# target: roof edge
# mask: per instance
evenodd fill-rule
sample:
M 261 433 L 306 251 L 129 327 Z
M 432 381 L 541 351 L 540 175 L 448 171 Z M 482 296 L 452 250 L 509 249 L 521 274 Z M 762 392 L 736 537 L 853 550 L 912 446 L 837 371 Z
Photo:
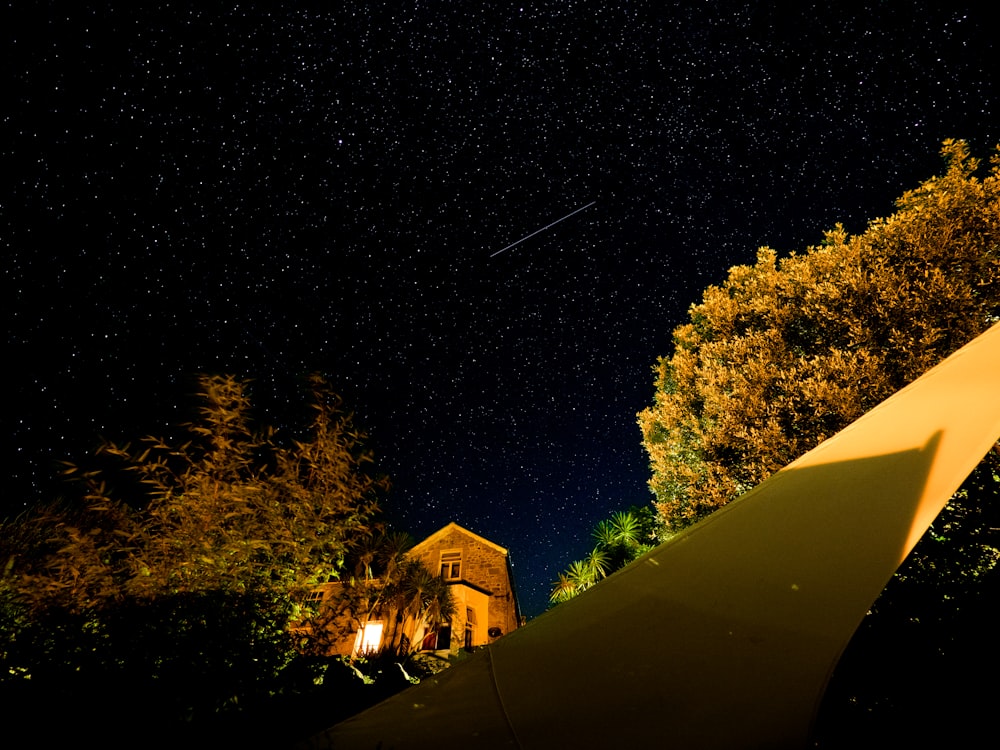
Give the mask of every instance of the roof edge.
M 411 553 L 440 539 L 452 531 L 458 531 L 465 534 L 486 545 L 500 552 L 505 556 L 508 556 L 508 549 L 485 538 L 480 535 L 465 528 L 454 522 L 451 522 L 412 547 L 408 552 Z

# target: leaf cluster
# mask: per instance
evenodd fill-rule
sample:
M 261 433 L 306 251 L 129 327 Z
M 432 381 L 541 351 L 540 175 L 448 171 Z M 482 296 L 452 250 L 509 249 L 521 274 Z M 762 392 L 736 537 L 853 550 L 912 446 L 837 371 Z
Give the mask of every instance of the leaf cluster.
M 993 324 L 1000 313 L 1000 160 L 996 158 L 984 180 L 976 176 L 979 165 L 963 141 L 945 141 L 946 172 L 901 196 L 891 217 L 872 221 L 864 233 L 851 237 L 839 226 L 826 233 L 823 244 L 779 260 L 775 251 L 762 247 L 753 266 L 734 266 L 723 284 L 706 289 L 702 301 L 690 308 L 690 321 L 673 332 L 674 353 L 657 361 L 654 403 L 637 416 L 652 469 L 650 486 L 664 523 L 674 531 L 703 518 L 829 437 Z
M 550 603 L 557 604 L 573 598 L 634 560 L 654 546 L 657 540 L 657 519 L 652 507 L 633 506 L 627 510 L 615 512 L 608 518 L 599 521 L 592 531 L 595 546 L 585 558 L 570 563 L 566 570 L 560 573 L 550 594 Z
M 354 542 L 370 531 L 377 506 L 377 494 L 386 484 L 365 470 L 372 457 L 362 449 L 363 438 L 321 378 L 310 382 L 314 418 L 306 435 L 281 444 L 274 429 L 255 429 L 251 421 L 247 383 L 225 375 L 202 377 L 200 419 L 185 426 L 190 439 L 178 444 L 148 436 L 135 447 L 105 441 L 97 452 L 118 462 L 120 471 L 133 475 L 143 489 L 143 501 L 138 508 L 114 496 L 107 478 L 109 470 L 87 471 L 67 464 L 66 474 L 79 479 L 85 491 L 78 505 L 43 508 L 26 522 L 38 537 L 31 556 L 15 566 L 19 589 L 35 608 L 58 605 L 78 612 L 130 597 L 148 598 L 202 591 L 278 590 L 292 594 L 336 576 Z
M 341 580 L 334 585 L 334 593 L 311 611 L 304 612 L 297 625 L 297 630 L 311 634 L 309 640 L 299 645 L 301 649 L 322 654 L 341 639 L 356 632 L 371 621 L 380 620 L 390 625 L 383 637 L 385 651 L 405 657 L 417 645 L 405 642 L 404 633 L 423 620 L 434 626 L 449 621 L 455 614 L 455 604 L 449 585 L 419 560 L 407 556 L 414 542 L 408 534 L 383 530 L 362 539 L 351 551 Z

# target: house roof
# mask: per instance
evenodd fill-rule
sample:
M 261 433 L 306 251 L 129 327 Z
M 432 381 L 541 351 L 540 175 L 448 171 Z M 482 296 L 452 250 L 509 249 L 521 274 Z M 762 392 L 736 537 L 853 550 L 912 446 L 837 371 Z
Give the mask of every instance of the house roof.
M 435 532 L 414 546 L 409 552 L 411 554 L 433 544 L 454 531 L 457 531 L 472 538 L 478 542 L 494 549 L 506 556 L 509 554 L 507 549 L 453 522 L 452 522 Z
M 475 747 L 479 748 L 618 747 L 669 745 L 697 750 L 808 746 L 810 727 L 831 672 L 862 618 L 907 553 L 1000 435 L 1000 328 L 998 324 L 867 414 L 751 491 L 574 599 L 555 608 L 494 643 L 465 662 L 313 738 L 308 747 L 367 748 Z M 622 635 L 631 625 L 641 629 L 642 643 L 637 652 Z

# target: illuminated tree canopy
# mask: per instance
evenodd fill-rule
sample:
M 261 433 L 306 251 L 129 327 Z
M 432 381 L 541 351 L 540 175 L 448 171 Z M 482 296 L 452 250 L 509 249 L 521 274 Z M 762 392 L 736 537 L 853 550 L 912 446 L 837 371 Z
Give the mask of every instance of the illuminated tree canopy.
M 337 575 L 351 546 L 370 532 L 376 506 L 376 493 L 384 483 L 364 470 L 371 457 L 361 449 L 361 437 L 321 378 L 311 379 L 313 417 L 308 436 L 280 444 L 273 429 L 252 427 L 247 383 L 228 376 L 202 376 L 200 419 L 187 425 L 189 439 L 176 445 L 150 436 L 135 447 L 104 442 L 97 454 L 119 461 L 119 467 L 138 480 L 138 492 L 125 499 L 116 496 L 114 487 L 123 484 L 120 471 L 86 471 L 69 464 L 66 473 L 80 478 L 86 490 L 82 503 L 44 509 L 32 522 L 51 530 L 42 553 L 19 560 L 15 568 L 20 593 L 38 607 L 57 604 L 77 612 L 129 597 L 145 598 L 202 591 L 243 591 L 263 589 L 295 594 Z
M 690 311 L 690 321 L 673 332 L 674 351 L 657 363 L 654 403 L 637 415 L 653 472 L 650 483 L 665 529 L 675 531 L 694 522 L 766 479 L 769 475 L 826 439 L 996 322 L 1000 302 L 1000 155 L 984 178 L 977 177 L 979 164 L 962 141 L 948 140 L 943 146 L 947 170 L 899 197 L 894 215 L 872 221 L 864 233 L 850 237 L 841 225 L 827 233 L 821 245 L 779 260 L 774 249 L 760 248 L 755 265 L 733 267 L 722 285 L 709 287 Z
M 761 248 L 754 265 L 733 267 L 722 285 L 710 287 L 690 310 L 690 321 L 673 331 L 673 352 L 657 361 L 654 402 L 637 416 L 652 472 L 650 482 L 664 537 L 704 518 L 825 440 L 1000 320 L 1000 148 L 984 175 L 963 141 L 948 140 L 942 147 L 947 169 L 897 199 L 895 214 L 871 222 L 863 233 L 850 237 L 841 225 L 828 232 L 820 245 L 780 259 L 773 249 Z M 837 667 L 820 713 L 821 734 L 848 742 L 936 720 L 976 722 L 989 713 L 967 673 L 971 665 L 996 663 L 998 655 L 983 612 L 995 605 L 1000 577 L 1000 457 L 996 450 L 989 453 L 937 518 L 871 608 Z

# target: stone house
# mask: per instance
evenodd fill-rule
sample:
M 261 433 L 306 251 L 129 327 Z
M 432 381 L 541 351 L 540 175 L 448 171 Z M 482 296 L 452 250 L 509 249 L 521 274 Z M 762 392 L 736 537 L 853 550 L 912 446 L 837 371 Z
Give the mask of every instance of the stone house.
M 404 651 L 435 652 L 440 656 L 488 644 L 519 627 L 522 622 L 508 550 L 501 546 L 454 523 L 450 523 L 417 544 L 406 553 L 407 558 L 421 561 L 428 570 L 438 573 L 448 585 L 455 605 L 454 614 L 450 621 L 438 625 L 411 619 L 400 622 L 376 610 L 366 624 L 358 627 L 357 621 L 344 614 L 343 602 L 346 590 L 340 582 L 327 583 L 315 590 L 311 599 L 317 610 L 330 613 L 324 625 L 317 630 L 316 625 L 304 622 L 292 627 L 292 633 L 307 631 L 315 638 L 317 632 L 327 634 L 322 650 L 329 654 L 350 655 L 379 650 L 389 643 L 401 643 Z
M 439 572 L 442 578 L 449 584 L 456 610 L 451 623 L 435 631 L 424 633 L 420 650 L 435 650 L 469 648 L 485 645 L 514 630 L 521 624 L 521 616 L 517 600 L 508 550 L 452 522 L 413 547 L 408 553 L 409 557 L 421 560 L 428 569 Z

